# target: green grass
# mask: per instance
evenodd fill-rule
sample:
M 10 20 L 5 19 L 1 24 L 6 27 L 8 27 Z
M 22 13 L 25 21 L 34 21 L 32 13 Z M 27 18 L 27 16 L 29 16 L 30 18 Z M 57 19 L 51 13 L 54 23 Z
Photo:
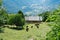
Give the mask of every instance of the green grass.
M 39 40 L 45 40 L 46 36 L 47 33 L 51 30 L 49 26 L 48 27 L 47 23 L 42 23 L 39 25 L 39 29 L 37 28 L 35 28 L 37 27 L 33 25 L 35 24 L 27 24 L 25 25 L 24 26 L 25 29 L 23 30 L 17 30 L 6 28 L 4 28 L 4 33 L 0 33 L 0 38 L 3 38 L 3 40 L 32 40 L 30 39 Z M 30 31 L 26 32 L 26 26 L 28 25 L 29 26 L 29 30 Z M 35 27 L 31 28 L 31 26 L 32 25 Z

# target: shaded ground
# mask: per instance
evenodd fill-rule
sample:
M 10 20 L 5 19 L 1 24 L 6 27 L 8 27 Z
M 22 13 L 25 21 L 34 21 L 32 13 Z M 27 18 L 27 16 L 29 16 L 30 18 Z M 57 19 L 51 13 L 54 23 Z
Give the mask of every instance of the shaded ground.
M 42 23 L 38 26 L 40 27 L 38 28 L 33 24 L 26 24 L 25 26 L 24 24 L 25 29 L 23 30 L 15 30 L 7 28 L 4 29 L 4 33 L 2 33 L 0 34 L 0 38 L 3 38 L 3 40 L 45 40 L 46 36 L 47 33 L 51 30 L 49 26 L 48 27 L 47 23 Z M 29 30 L 30 31 L 26 32 L 26 27 L 28 25 L 29 26 Z M 30 27 L 33 25 L 33 28 Z

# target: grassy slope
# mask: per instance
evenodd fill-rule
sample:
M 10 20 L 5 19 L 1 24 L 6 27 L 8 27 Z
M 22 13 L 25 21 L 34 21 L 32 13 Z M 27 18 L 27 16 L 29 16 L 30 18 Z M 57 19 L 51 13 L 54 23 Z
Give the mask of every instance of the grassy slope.
M 25 29 L 24 29 L 25 30 L 16 30 L 5 28 L 5 31 L 4 32 L 6 33 L 2 33 L 0 34 L 0 38 L 3 38 L 5 40 L 32 40 L 30 39 L 39 40 L 45 40 L 46 34 L 48 32 L 51 30 L 49 26 L 48 27 L 47 23 L 42 23 L 39 25 L 39 29 L 37 29 L 34 25 L 34 24 L 27 24 L 28 25 L 29 25 L 29 30 L 27 33 L 26 30 L 25 31 L 26 28 L 26 24 L 25 26 L 24 25 Z M 30 26 L 32 25 L 35 27 L 31 28 Z

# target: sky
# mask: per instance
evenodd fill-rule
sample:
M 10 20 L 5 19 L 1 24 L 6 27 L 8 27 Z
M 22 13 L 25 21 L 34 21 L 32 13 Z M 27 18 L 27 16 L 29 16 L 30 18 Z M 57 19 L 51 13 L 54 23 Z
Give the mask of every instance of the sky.
M 5 7 L 8 12 L 11 13 L 16 13 L 20 10 L 22 10 L 24 14 L 31 15 L 31 14 L 34 15 L 41 13 L 45 11 L 49 11 L 57 8 L 60 3 L 60 0 L 3 0 L 3 7 Z

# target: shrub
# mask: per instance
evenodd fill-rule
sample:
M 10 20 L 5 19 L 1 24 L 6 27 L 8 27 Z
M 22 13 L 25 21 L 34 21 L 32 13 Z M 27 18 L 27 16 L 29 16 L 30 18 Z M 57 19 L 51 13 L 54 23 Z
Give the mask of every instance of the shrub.
M 0 33 L 3 33 L 4 31 L 4 29 L 0 27 Z
M 25 20 L 24 16 L 20 11 L 19 13 L 11 17 L 10 18 L 8 23 L 11 25 L 16 25 L 18 29 L 19 28 L 23 28 L 24 23 L 25 25 Z
M 18 14 L 15 16 L 14 24 L 17 26 L 23 26 L 24 24 L 24 19 L 20 16 L 22 15 Z
M 14 24 L 15 16 L 16 15 L 9 15 L 8 23 L 9 25 L 13 25 Z
M 43 22 L 45 22 L 48 18 L 50 14 L 50 11 L 45 11 L 47 12 L 42 13 L 43 18 Z
M 3 25 L 3 21 L 1 19 L 0 21 L 0 26 L 2 26 Z
M 6 11 L 5 12 L 4 8 L 1 8 L 0 13 L 0 25 L 8 24 L 7 23 L 8 15 Z
M 52 16 L 49 17 L 52 17 L 51 19 L 48 20 L 54 19 L 53 24 L 50 25 L 53 26 L 51 31 L 47 34 L 47 39 L 46 40 L 60 40 L 60 10 L 53 12 Z M 53 17 L 52 16 L 53 16 Z

